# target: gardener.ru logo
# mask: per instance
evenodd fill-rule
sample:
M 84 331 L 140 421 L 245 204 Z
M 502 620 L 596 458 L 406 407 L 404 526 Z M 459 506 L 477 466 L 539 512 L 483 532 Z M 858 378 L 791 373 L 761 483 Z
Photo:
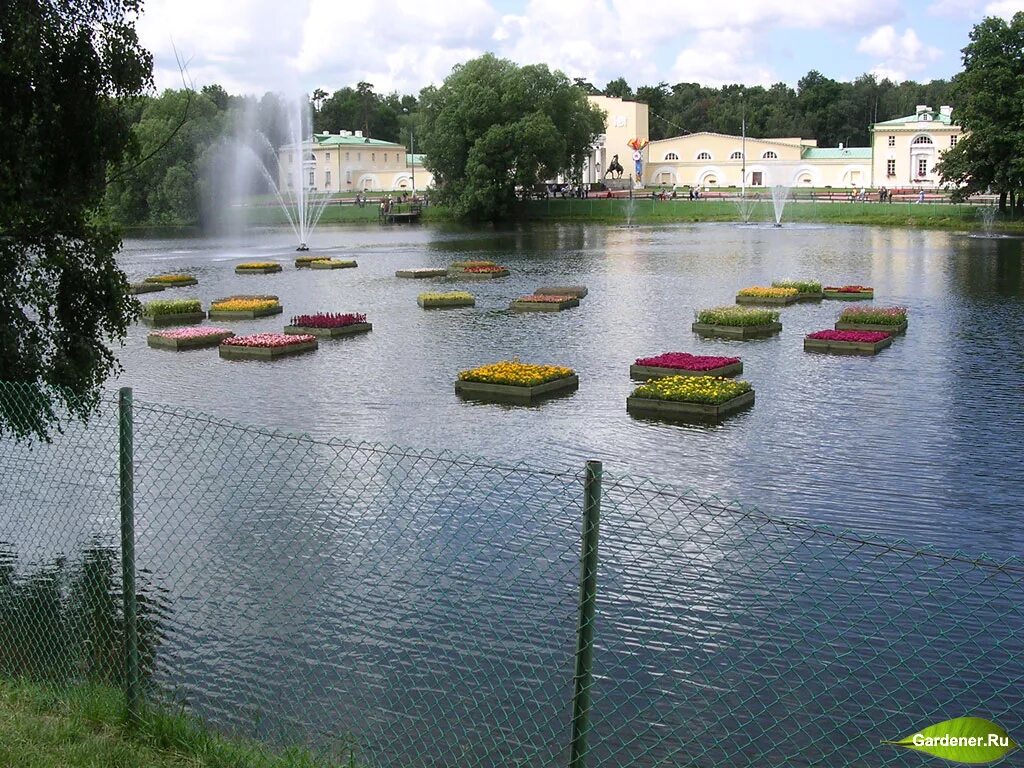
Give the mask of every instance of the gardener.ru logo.
M 969 764 L 981 764 L 994 762 L 1003 758 L 1018 746 L 1001 726 L 985 719 L 973 717 L 962 717 L 936 724 L 897 741 L 888 741 L 883 743 L 904 747 L 936 756 L 948 761 Z

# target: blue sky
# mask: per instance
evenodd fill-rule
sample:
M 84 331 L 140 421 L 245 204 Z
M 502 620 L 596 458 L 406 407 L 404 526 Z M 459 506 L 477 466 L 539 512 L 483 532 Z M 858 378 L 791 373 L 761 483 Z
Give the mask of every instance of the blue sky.
M 182 81 L 175 55 L 186 64 L 188 80 L 198 86 L 216 82 L 234 93 L 261 93 L 268 90 L 299 92 L 321 87 L 329 91 L 366 79 L 382 91 L 416 92 L 425 85 L 441 82 L 455 64 L 489 51 L 521 63 L 545 63 L 573 77 L 584 76 L 600 87 L 621 74 L 633 85 L 695 81 L 710 85 L 739 82 L 750 85 L 782 81 L 793 85 L 812 68 L 836 79 L 849 80 L 865 72 L 918 81 L 952 77 L 958 70 L 971 27 L 986 15 L 1009 16 L 1024 9 L 1024 0 L 872 0 L 836 3 L 829 0 L 717 0 L 710 2 L 659 0 L 431 0 L 357 4 L 329 0 L 148 0 L 138 24 L 141 41 L 155 53 L 157 88 L 180 87 Z

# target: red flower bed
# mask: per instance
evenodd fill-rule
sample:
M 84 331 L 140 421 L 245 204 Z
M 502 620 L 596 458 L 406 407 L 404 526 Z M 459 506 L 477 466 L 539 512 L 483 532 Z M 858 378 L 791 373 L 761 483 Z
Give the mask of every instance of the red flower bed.
M 236 336 L 224 340 L 222 344 L 231 346 L 252 347 L 281 347 L 304 343 L 317 340 L 315 336 L 307 334 L 295 335 L 288 335 L 280 333 L 266 333 L 246 336 Z
M 831 286 L 827 286 L 822 290 L 827 291 L 845 293 L 856 293 L 868 291 L 872 291 L 874 289 L 866 286 L 854 285 L 840 286 L 842 287 Z
M 889 333 L 877 331 L 824 330 L 806 335 L 810 339 L 833 341 L 857 342 L 866 343 L 875 343 L 891 336 Z
M 348 313 L 344 314 L 334 313 L 319 313 L 311 315 L 303 315 L 292 317 L 290 325 L 308 328 L 338 328 L 366 322 L 366 315 L 358 313 Z
M 474 266 L 468 266 L 462 271 L 469 273 L 489 273 L 505 271 L 505 267 L 494 265 L 478 265 Z
M 563 295 L 539 295 L 536 294 L 519 297 L 515 301 L 521 302 L 542 303 L 559 303 L 570 300 L 575 299 L 575 296 Z
M 694 371 L 705 371 L 720 368 L 740 362 L 740 358 L 712 356 L 702 356 L 676 352 L 669 352 L 653 357 L 635 359 L 635 365 L 643 366 L 671 368 Z

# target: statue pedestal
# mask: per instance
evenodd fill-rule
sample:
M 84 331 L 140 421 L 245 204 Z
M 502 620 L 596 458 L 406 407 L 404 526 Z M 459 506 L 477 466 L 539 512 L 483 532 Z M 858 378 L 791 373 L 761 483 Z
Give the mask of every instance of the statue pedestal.
M 615 179 L 610 177 L 599 180 L 608 188 L 613 191 L 623 191 L 633 188 L 633 180 L 625 175 L 620 179 Z

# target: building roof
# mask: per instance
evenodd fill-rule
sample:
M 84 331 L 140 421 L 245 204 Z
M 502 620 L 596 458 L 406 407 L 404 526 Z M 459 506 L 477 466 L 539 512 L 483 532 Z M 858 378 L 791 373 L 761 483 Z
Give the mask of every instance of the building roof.
M 871 160 L 873 150 L 869 147 L 829 148 L 805 147 L 801 154 L 801 158 L 805 160 L 850 159 L 850 160 L 861 159 Z
M 402 146 L 393 142 L 351 135 L 337 135 L 336 134 L 314 134 L 314 138 L 318 146 L 350 145 L 354 146 L 397 147 Z
M 951 114 L 945 114 L 941 112 L 931 111 L 924 113 L 931 117 L 926 120 L 920 120 L 918 114 L 911 115 L 875 123 L 873 127 L 888 126 L 895 126 L 907 124 L 918 125 L 931 123 L 946 126 L 952 125 L 952 121 Z
M 415 154 L 407 153 L 406 158 L 407 165 L 423 166 L 425 159 L 425 154 L 421 154 L 419 153 Z
M 651 141 L 649 147 L 654 145 L 667 143 L 684 139 L 692 139 L 704 136 L 710 136 L 733 139 L 738 143 L 742 141 L 742 136 L 709 131 L 699 131 Z M 760 138 L 747 135 L 746 141 L 763 143 L 786 147 L 792 149 L 799 149 L 806 145 L 801 142 L 814 143 L 814 140 L 807 140 L 796 138 Z

